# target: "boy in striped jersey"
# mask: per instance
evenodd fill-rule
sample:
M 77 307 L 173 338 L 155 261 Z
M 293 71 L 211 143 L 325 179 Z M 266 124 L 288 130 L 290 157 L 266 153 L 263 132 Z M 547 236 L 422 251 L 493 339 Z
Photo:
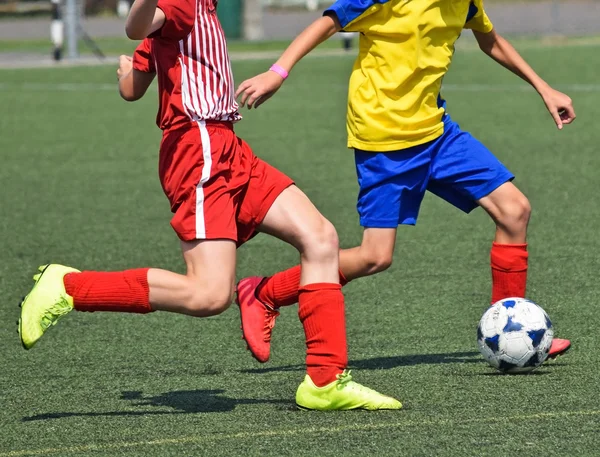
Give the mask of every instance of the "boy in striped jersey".
M 401 409 L 400 402 L 353 382 L 347 368 L 347 354 L 343 298 L 338 273 L 338 245 L 336 231 L 288 177 L 255 156 L 249 146 L 235 135 L 232 124 L 241 119 L 234 96 L 233 79 L 223 32 L 216 15 L 216 0 L 135 0 L 125 28 L 130 39 L 144 39 L 131 58 L 122 55 L 118 72 L 120 94 L 126 101 L 140 100 L 157 75 L 159 92 L 158 126 L 163 130 L 159 163 L 159 177 L 174 214 L 171 224 L 180 239 L 187 275 L 151 268 L 111 272 L 80 271 L 56 264 L 41 267 L 34 288 L 23 301 L 19 330 L 24 348 L 30 349 L 50 326 L 70 310 L 146 313 L 159 310 L 204 317 L 219 314 L 229 307 L 234 292 L 236 248 L 260 231 L 268 233 L 292 244 L 300 251 L 302 268 L 299 297 L 299 315 L 305 329 L 307 374 L 297 390 L 296 403 L 300 408 L 322 410 L 365 409 Z

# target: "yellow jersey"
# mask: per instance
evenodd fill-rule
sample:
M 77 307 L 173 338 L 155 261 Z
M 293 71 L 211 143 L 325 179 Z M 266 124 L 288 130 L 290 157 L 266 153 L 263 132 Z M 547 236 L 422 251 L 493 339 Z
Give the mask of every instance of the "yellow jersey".
M 323 14 L 335 14 L 344 31 L 360 32 L 358 57 L 354 65 L 349 84 L 347 121 L 348 147 L 375 152 L 383 152 L 403 149 L 428 142 L 443 134 L 443 117 L 444 109 L 440 95 L 442 80 L 449 68 L 454 50 L 454 44 L 465 27 L 487 34 L 494 28 L 483 8 L 483 0 L 338 0 Z

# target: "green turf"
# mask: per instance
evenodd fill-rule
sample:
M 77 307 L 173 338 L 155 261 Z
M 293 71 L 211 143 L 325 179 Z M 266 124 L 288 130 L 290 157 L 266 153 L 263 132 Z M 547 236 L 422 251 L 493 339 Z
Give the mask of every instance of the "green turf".
M 574 125 L 558 133 L 535 93 L 521 90 L 522 84 L 479 52 L 459 52 L 446 80 L 449 111 L 454 118 L 484 141 L 518 176 L 516 181 L 534 205 L 530 239 L 531 262 L 529 296 L 547 308 L 559 336 L 572 338 L 575 345 L 568 355 L 528 376 L 497 376 L 477 355 L 475 328 L 490 296 L 488 253 L 494 227 L 481 210 L 468 217 L 433 197 L 426 197 L 417 227 L 400 229 L 395 263 L 387 273 L 352 283 L 346 288 L 350 360 L 357 380 L 402 399 L 404 411 L 376 413 L 304 413 L 293 410 L 294 392 L 303 375 L 303 332 L 294 308 L 284 310 L 275 330 L 272 361 L 261 367 L 250 358 L 240 338 L 237 309 L 207 320 L 158 313 L 146 316 L 110 314 L 71 314 L 29 352 L 22 351 L 16 332 L 17 304 L 30 285 L 36 266 L 50 260 L 88 269 L 120 269 L 152 265 L 183 272 L 177 239 L 169 226 L 169 208 L 156 176 L 159 133 L 153 125 L 156 97 L 152 95 L 133 105 L 121 101 L 112 87 L 115 69 L 107 67 L 0 72 L 0 104 L 5 108 L 0 120 L 1 179 L 3 191 L 0 237 L 4 240 L 0 268 L 0 340 L 2 367 L 0 371 L 0 456 L 198 456 L 352 456 L 509 456 L 520 455 L 595 456 L 600 446 L 600 411 L 597 340 L 599 206 L 597 202 L 600 134 L 596 123 L 599 99 L 597 47 L 526 49 L 524 54 L 551 83 L 570 89 L 579 117 Z M 355 246 L 362 237 L 354 207 L 357 188 L 351 152 L 345 150 L 345 95 L 351 57 L 308 59 L 299 65 L 279 95 L 258 111 L 248 112 L 237 129 L 259 155 L 291 175 L 337 227 L 343 246 Z M 262 235 L 240 249 L 238 275 L 268 274 L 297 262 L 297 254 L 281 243 Z M 237 82 L 265 68 L 263 61 L 234 64 Z
M 0 53 L 23 53 L 30 54 L 51 55 L 53 48 L 51 42 L 45 39 L 0 40 Z M 541 43 L 560 44 L 569 43 L 573 45 L 584 44 L 591 44 L 596 45 L 600 42 L 600 38 L 596 36 L 546 37 L 542 38 L 532 37 L 516 36 L 512 38 L 512 42 L 522 47 L 538 47 Z M 283 51 L 292 40 L 276 40 L 254 41 L 228 40 L 228 48 L 231 53 L 271 51 Z M 138 43 L 124 37 L 105 38 L 95 38 L 94 41 L 100 50 L 107 56 L 117 56 L 123 54 L 131 55 Z M 318 49 L 341 49 L 341 39 L 344 35 L 340 35 L 319 45 Z M 83 56 L 93 55 L 93 49 L 82 39 L 78 44 L 79 53 Z M 472 46 L 474 41 L 470 40 L 467 45 Z M 66 56 L 67 49 L 65 44 L 64 52 Z M 352 38 L 356 43 L 356 38 Z M 460 45 L 464 47 L 466 43 Z

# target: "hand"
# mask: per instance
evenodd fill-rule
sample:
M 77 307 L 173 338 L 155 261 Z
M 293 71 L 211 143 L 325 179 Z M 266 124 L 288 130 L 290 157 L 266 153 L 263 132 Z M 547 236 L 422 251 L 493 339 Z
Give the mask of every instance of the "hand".
M 257 108 L 263 103 L 275 94 L 276 91 L 280 88 L 284 81 L 284 79 L 278 74 L 272 71 L 268 71 L 257 76 L 247 80 L 241 83 L 236 92 L 235 97 L 237 98 L 241 95 L 240 103 L 242 107 L 246 105 L 250 109 L 253 107 Z
M 559 130 L 562 129 L 564 125 L 572 123 L 576 117 L 571 98 L 565 94 L 550 88 L 548 90 L 541 94 L 544 102 L 547 108 L 554 120 Z
M 133 65 L 132 56 L 122 55 L 119 58 L 119 67 L 117 70 L 117 74 L 118 80 L 119 80 L 124 76 L 131 72 Z

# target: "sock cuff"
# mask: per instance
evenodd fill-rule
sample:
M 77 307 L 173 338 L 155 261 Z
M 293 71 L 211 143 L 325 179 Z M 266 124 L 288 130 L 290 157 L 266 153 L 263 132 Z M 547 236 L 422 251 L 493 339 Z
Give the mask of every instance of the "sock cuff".
M 63 277 L 63 284 L 65 288 L 66 293 L 70 296 L 72 297 L 74 294 L 74 281 L 76 281 L 76 277 L 82 273 L 76 272 L 71 272 L 66 274 Z
M 528 259 L 527 244 L 502 244 L 494 242 L 491 249 L 490 258 L 492 269 L 508 272 L 513 272 L 526 271 L 528 266 Z
M 140 268 L 134 269 L 124 271 L 124 275 L 128 275 L 138 283 L 140 287 L 142 287 L 145 292 L 149 296 L 148 272 L 150 268 Z
M 306 292 L 313 292 L 325 290 L 341 290 L 342 286 L 338 283 L 313 283 L 309 284 L 299 287 L 299 293 Z
M 507 250 L 517 250 L 526 251 L 529 244 L 525 243 L 515 244 L 503 243 L 499 243 L 494 241 L 492 244 L 492 249 Z

